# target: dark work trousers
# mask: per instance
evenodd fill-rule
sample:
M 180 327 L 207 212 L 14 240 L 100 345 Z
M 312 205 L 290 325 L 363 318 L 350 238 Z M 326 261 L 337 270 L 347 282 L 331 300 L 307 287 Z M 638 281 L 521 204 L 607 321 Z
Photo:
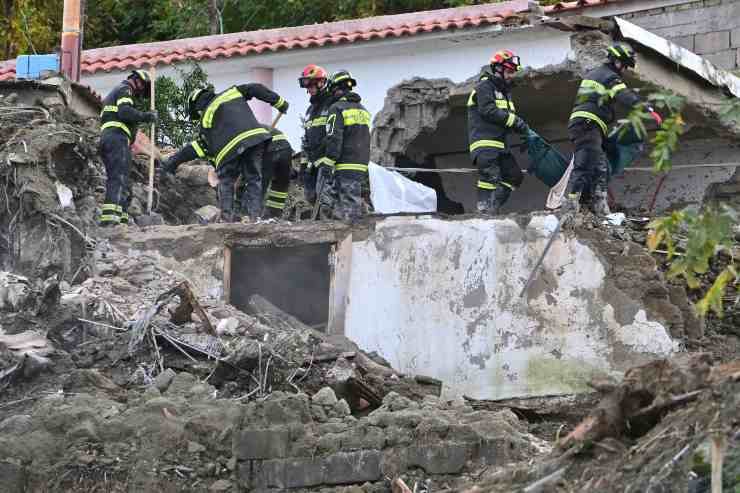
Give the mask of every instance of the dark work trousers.
M 362 197 L 363 187 L 368 179 L 368 173 L 366 172 L 351 170 L 337 170 L 334 175 L 334 181 L 336 193 L 336 202 L 334 205 L 334 215 L 335 219 L 352 221 L 362 216 L 363 212 L 363 201 Z
M 511 153 L 492 150 L 487 150 L 480 153 L 476 158 L 475 163 L 479 170 L 478 191 L 478 212 L 492 214 L 497 213 L 510 197 L 512 191 L 520 186 L 524 178 L 522 172 Z
M 121 215 L 127 211 L 131 195 L 129 188 L 129 178 L 132 156 L 127 136 L 122 132 L 116 129 L 104 129 L 101 135 L 100 146 L 100 154 L 106 170 L 107 179 L 105 200 L 102 209 L 102 214 L 100 219 L 101 225 L 116 224 L 121 221 Z
M 255 146 L 249 147 L 229 161 L 221 164 L 217 169 L 217 173 L 219 180 L 218 190 L 222 221 L 230 222 L 240 220 L 239 216 L 234 209 L 234 185 L 240 175 L 245 185 L 243 194 L 241 198 L 241 214 L 246 215 L 253 219 L 260 217 L 262 206 L 262 178 L 261 173 L 263 156 L 266 144 L 262 143 Z
M 265 202 L 265 217 L 282 217 L 288 195 L 290 180 L 292 157 L 291 149 L 287 148 L 276 152 L 266 153 L 263 162 L 262 185 L 263 195 Z
M 316 200 L 317 194 L 316 190 L 318 170 L 316 166 L 310 166 L 306 165 L 302 170 L 302 182 L 304 189 L 304 194 L 305 200 L 312 205 Z
M 334 217 L 333 211 L 337 201 L 337 193 L 335 183 L 335 173 L 334 168 L 328 165 L 320 165 L 317 171 L 316 188 L 317 198 L 320 202 L 319 217 L 316 219 L 330 219 Z
M 567 194 L 573 194 L 580 193 L 591 197 L 607 193 L 607 173 L 608 165 L 606 154 L 603 148 L 603 135 L 599 126 L 591 120 L 579 118 L 573 120 L 568 129 L 569 138 L 575 147 L 574 160 L 574 166 L 568 183 Z

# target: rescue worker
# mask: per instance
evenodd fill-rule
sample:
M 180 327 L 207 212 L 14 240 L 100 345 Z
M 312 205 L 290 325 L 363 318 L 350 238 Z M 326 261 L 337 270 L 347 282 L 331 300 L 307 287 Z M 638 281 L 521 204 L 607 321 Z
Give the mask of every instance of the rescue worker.
M 210 160 L 215 167 L 219 180 L 218 191 L 222 222 L 238 222 L 243 218 L 234 209 L 234 184 L 241 174 L 246 185 L 241 202 L 241 211 L 245 221 L 256 220 L 262 214 L 262 162 L 266 144 L 271 138 L 270 131 L 259 124 L 247 102 L 253 97 L 270 104 L 283 114 L 288 110 L 289 104 L 280 96 L 260 83 L 251 83 L 231 87 L 217 96 L 211 87 L 194 89 L 189 96 L 188 107 L 190 120 L 198 123 L 197 137 L 167 160 L 163 166 L 165 171 L 174 174 L 179 164 L 199 158 Z
M 358 84 L 348 71 L 341 70 L 333 74 L 329 82 L 329 91 L 334 101 L 329 108 L 326 125 L 326 143 L 325 156 L 318 162 L 327 164 L 334 169 L 334 189 L 336 200 L 334 207 L 334 218 L 351 221 L 360 217 L 363 212 L 362 194 L 363 186 L 368 181 L 368 166 L 370 154 L 370 114 L 361 103 L 361 97 L 353 90 Z
M 267 145 L 262 169 L 263 183 L 262 181 L 265 210 L 263 217 L 268 218 L 278 218 L 282 217 L 288 195 L 290 180 L 293 150 L 285 134 L 276 128 L 266 127 L 270 132 L 271 138 Z
M 309 203 L 314 204 L 317 199 L 317 193 L 321 193 L 321 203 L 326 214 L 332 210 L 333 194 L 333 168 L 320 159 L 324 156 L 326 129 L 326 121 L 331 98 L 328 89 L 328 72 L 322 67 L 312 64 L 305 67 L 298 80 L 300 88 L 305 88 L 308 95 L 310 104 L 306 112 L 304 127 L 305 131 L 302 143 L 302 149 L 305 162 L 302 166 L 302 176 L 305 198 Z
M 105 199 L 99 221 L 100 225 L 104 227 L 120 224 L 128 224 L 129 218 L 127 210 L 131 197 L 129 186 L 129 177 L 132 160 L 130 145 L 135 137 L 138 124 L 157 121 L 157 112 L 142 112 L 134 108 L 134 98 L 144 98 L 150 94 L 151 82 L 149 74 L 142 70 L 135 70 L 105 97 L 101 114 L 101 129 L 100 152 L 107 174 Z
M 582 193 L 591 197 L 591 208 L 595 214 L 603 216 L 610 214 L 607 185 L 608 161 L 602 145 L 608 132 L 608 126 L 614 119 L 614 102 L 616 101 L 630 110 L 644 103 L 622 80 L 622 74 L 636 63 L 635 54 L 631 47 L 625 44 L 616 44 L 607 48 L 607 62 L 586 74 L 579 87 L 574 108 L 569 121 L 568 130 L 569 138 L 575 147 L 574 166 L 568 184 L 567 197 L 562 209 L 566 213 L 578 212 Z M 647 110 L 658 125 L 662 125 L 662 117 L 651 107 L 646 105 Z
M 477 210 L 481 213 L 494 215 L 499 213 L 511 194 L 523 181 L 523 175 L 510 151 L 509 135 L 513 131 L 525 136 L 529 130 L 527 123 L 516 113 L 516 108 L 511 95 L 512 80 L 521 67 L 520 59 L 511 50 L 503 50 L 495 53 L 490 60 L 490 65 L 483 72 L 467 101 L 468 113 L 469 151 L 474 165 L 478 167 L 477 200 Z

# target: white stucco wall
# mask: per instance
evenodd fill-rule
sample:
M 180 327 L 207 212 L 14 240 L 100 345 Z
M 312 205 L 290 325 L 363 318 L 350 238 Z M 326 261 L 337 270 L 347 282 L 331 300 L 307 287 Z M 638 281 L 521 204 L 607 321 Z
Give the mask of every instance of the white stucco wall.
M 200 62 L 218 91 L 235 84 L 253 80 L 252 69 L 273 68 L 273 89 L 289 101 L 291 105 L 289 113 L 281 119 L 279 127 L 286 132 L 295 149 L 299 149 L 302 132 L 300 119 L 308 105 L 308 96 L 298 85 L 297 80 L 303 67 L 310 63 L 320 64 L 331 72 L 341 69 L 349 69 L 358 81 L 358 90 L 368 110 L 374 115 L 382 109 L 388 89 L 402 81 L 413 77 L 448 78 L 456 82 L 461 82 L 475 75 L 488 60 L 493 52 L 500 49 L 511 49 L 521 56 L 524 65 L 536 68 L 565 61 L 570 49 L 568 33 L 542 27 L 505 30 L 500 26 L 470 29 L 322 48 L 297 50 L 247 57 L 226 58 Z M 83 77 L 82 81 L 100 93 L 107 94 L 128 72 L 112 72 Z M 177 78 L 177 73 L 172 66 L 158 68 L 158 73 Z
M 511 219 L 448 221 L 430 218 L 396 217 L 379 222 L 366 240 L 353 242 L 348 304 L 346 308 L 345 334 L 367 351 L 377 351 L 399 371 L 430 376 L 443 380 L 445 397 L 464 395 L 480 398 L 547 395 L 584 391 L 588 380 L 596 373 L 617 373 L 638 362 L 673 352 L 678 348 L 660 323 L 649 320 L 644 310 L 637 308 L 625 317 L 624 304 L 610 305 L 605 267 L 597 252 L 574 237 L 561 235 L 545 258 L 543 269 L 528 293 L 529 301 L 518 296 L 556 221 L 555 216 L 537 216 L 524 228 Z

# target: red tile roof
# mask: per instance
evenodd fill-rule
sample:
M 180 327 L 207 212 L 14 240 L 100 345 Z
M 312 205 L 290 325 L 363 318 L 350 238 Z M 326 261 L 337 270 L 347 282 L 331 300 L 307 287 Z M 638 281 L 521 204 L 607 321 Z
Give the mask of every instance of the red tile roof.
M 326 46 L 388 38 L 409 36 L 425 33 L 497 24 L 505 24 L 509 21 L 518 21 L 516 15 L 528 11 L 527 0 L 515 0 L 506 2 L 369 18 L 303 26 L 199 37 L 169 41 L 84 50 L 80 67 L 84 75 L 102 71 L 124 70 L 157 64 L 168 64 L 184 60 L 199 60 L 255 54 L 285 50 Z M 578 0 L 545 7 L 545 13 L 554 13 L 605 4 L 608 0 Z M 15 77 L 15 61 L 0 62 L 0 80 L 9 79 Z

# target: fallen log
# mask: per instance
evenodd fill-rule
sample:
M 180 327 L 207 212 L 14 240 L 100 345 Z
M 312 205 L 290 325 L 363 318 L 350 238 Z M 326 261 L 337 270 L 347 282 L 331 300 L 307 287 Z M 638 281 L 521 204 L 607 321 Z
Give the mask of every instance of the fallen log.
M 708 355 L 700 353 L 692 355 L 684 355 L 668 360 L 658 360 L 631 369 L 626 373 L 622 383 L 615 386 L 606 386 L 601 399 L 594 409 L 557 445 L 561 448 L 567 448 L 575 444 L 600 440 L 607 437 L 618 437 L 624 433 L 634 437 L 642 436 L 655 426 L 665 413 L 698 398 L 702 390 L 710 385 L 710 360 Z

